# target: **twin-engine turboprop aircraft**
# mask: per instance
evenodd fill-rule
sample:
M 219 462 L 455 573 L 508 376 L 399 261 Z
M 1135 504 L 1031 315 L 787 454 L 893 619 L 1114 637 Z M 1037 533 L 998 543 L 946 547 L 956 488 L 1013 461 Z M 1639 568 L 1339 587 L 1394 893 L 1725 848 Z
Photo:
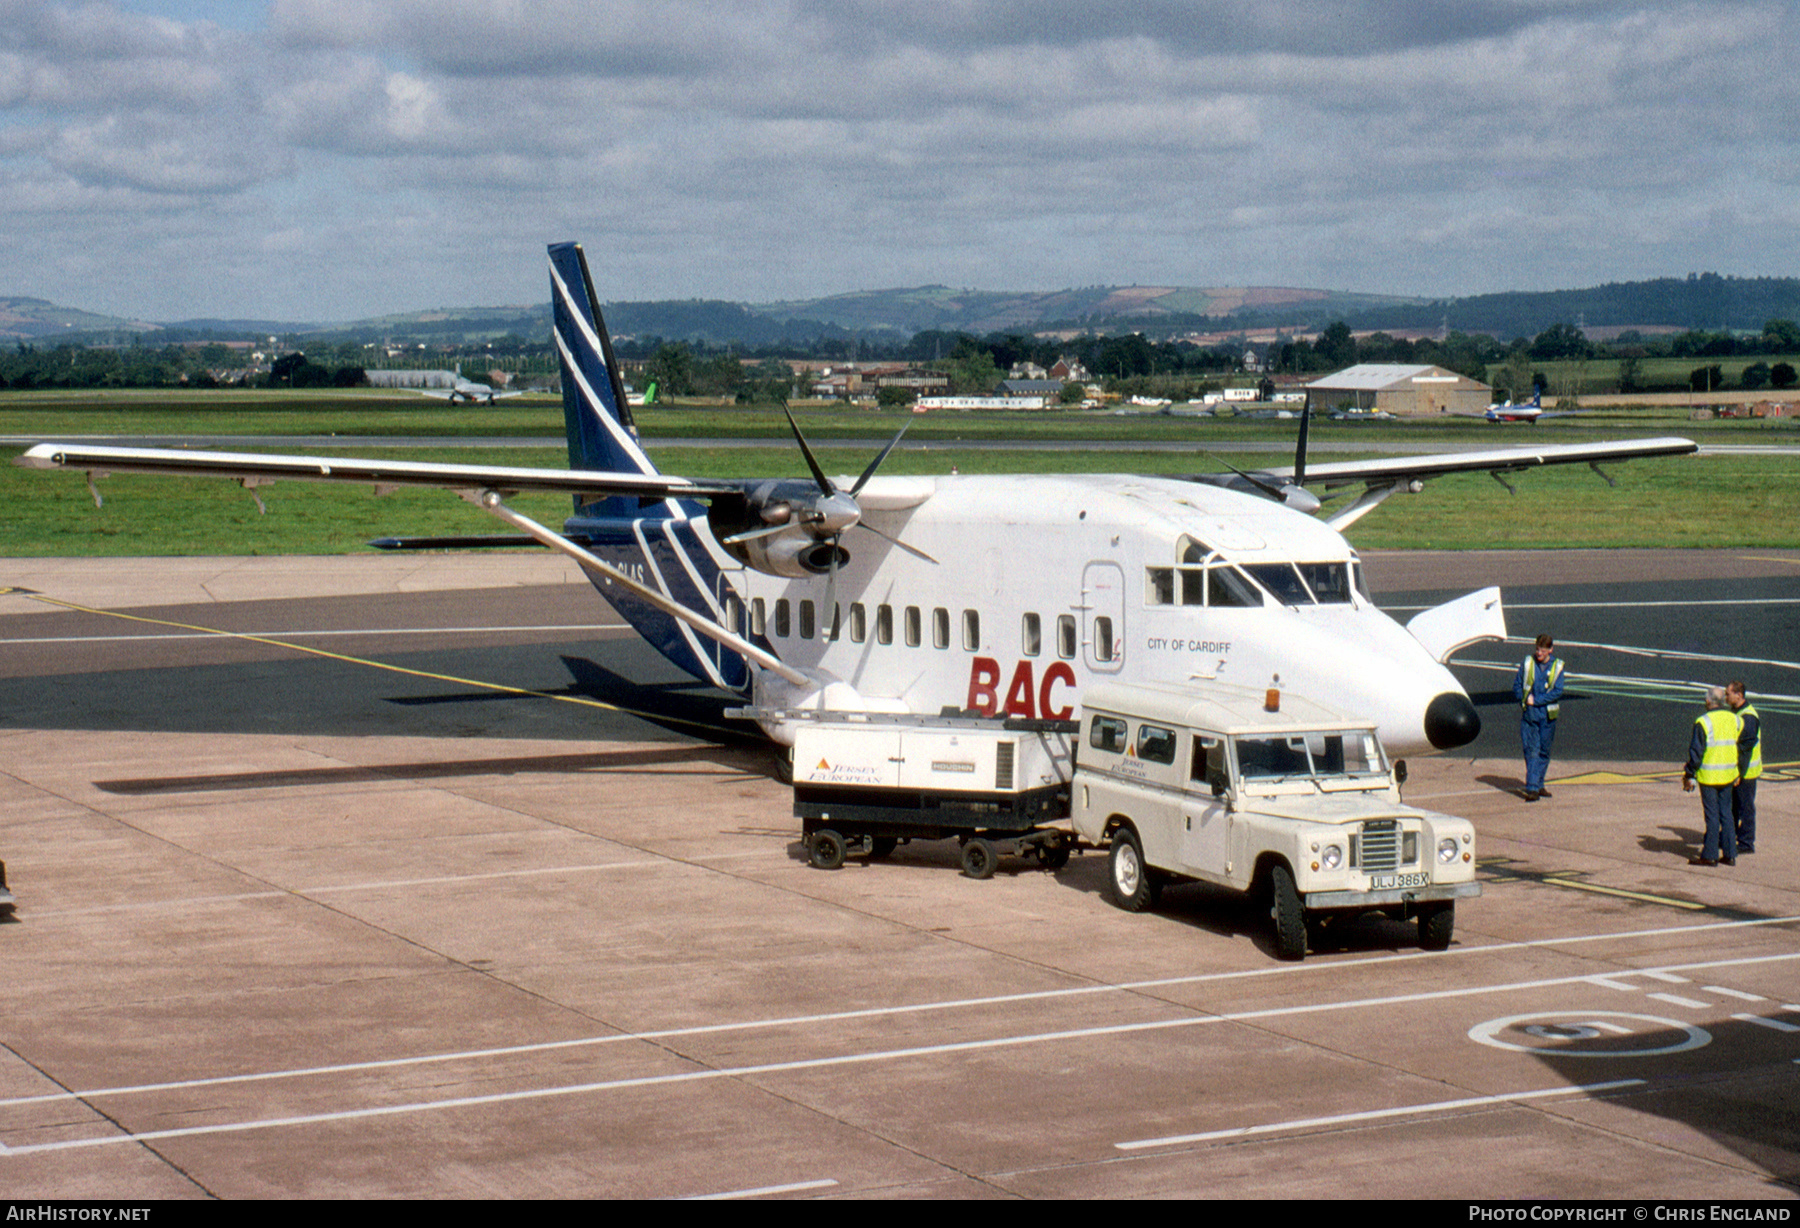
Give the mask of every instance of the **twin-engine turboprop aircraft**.
M 747 699 L 759 722 L 778 741 L 792 743 L 795 723 L 821 711 L 938 715 L 946 709 L 1067 720 L 1088 683 L 1107 680 L 1273 685 L 1375 721 L 1389 749 L 1402 754 L 1467 745 L 1481 727 L 1471 700 L 1443 663 L 1463 643 L 1506 634 L 1499 592 L 1491 587 L 1397 624 L 1371 602 L 1361 561 L 1339 531 L 1391 494 L 1447 472 L 1491 471 L 1694 452 L 1693 442 L 1675 438 L 1304 466 L 1305 421 L 1294 469 L 1175 478 L 1122 475 L 880 477 L 891 442 L 856 479 L 827 477 L 795 427 L 810 476 L 788 480 L 692 480 L 659 473 L 642 450 L 581 248 L 559 243 L 548 251 L 571 469 L 556 470 L 40 444 L 17 460 L 27 467 L 119 472 L 226 476 L 253 488 L 280 478 L 444 487 L 578 562 L 620 615 L 682 670 Z M 523 490 L 568 491 L 576 506 L 559 533 L 513 511 L 505 499 Z M 1309 486 L 1363 488 L 1348 506 L 1322 519 Z

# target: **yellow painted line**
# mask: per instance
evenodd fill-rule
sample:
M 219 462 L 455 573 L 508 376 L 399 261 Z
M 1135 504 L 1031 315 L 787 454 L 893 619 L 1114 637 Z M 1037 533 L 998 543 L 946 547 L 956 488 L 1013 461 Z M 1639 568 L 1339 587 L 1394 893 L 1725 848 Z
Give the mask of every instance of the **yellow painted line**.
M 1638 774 L 1600 771 L 1553 779 L 1546 782 L 1555 785 L 1606 785 L 1678 782 L 1684 774 L 1681 768 L 1673 768 Z M 1791 781 L 1800 777 L 1800 761 L 1764 764 L 1763 780 Z
M 1527 872 L 1506 868 L 1506 859 L 1478 859 L 1478 865 L 1489 873 L 1516 880 L 1566 888 L 1639 901 L 1691 911 L 1705 911 L 1710 905 L 1693 901 L 1595 884 L 1574 877 L 1576 871 L 1546 872 Z
M 76 612 L 201 633 L 282 648 L 300 653 L 419 678 L 489 690 L 517 696 L 557 701 L 642 717 L 659 722 L 718 732 L 717 728 L 703 723 L 624 707 L 593 699 L 545 692 L 393 665 L 273 638 L 83 606 L 26 589 L 0 588 L 0 595 L 18 595 Z
M 1796 558 L 1769 556 L 1737 556 L 1746 561 L 1762 561 L 1800 565 L 1800 558 Z

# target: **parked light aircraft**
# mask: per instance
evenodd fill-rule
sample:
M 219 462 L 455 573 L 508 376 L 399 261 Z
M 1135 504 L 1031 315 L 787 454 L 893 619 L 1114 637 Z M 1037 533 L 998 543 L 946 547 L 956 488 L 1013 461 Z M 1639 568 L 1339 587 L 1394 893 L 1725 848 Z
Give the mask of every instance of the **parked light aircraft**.
M 1461 644 L 1506 633 L 1498 589 L 1486 589 L 1421 614 L 1403 628 L 1373 605 L 1361 561 L 1339 531 L 1390 495 L 1442 474 L 1627 459 L 1694 452 L 1693 442 L 1676 438 L 1305 465 L 1305 417 L 1294 468 L 1191 476 L 878 476 L 897 435 L 856 479 L 827 477 L 796 426 L 793 431 L 811 476 L 786 480 L 694 480 L 659 473 L 641 448 L 582 249 L 570 242 L 549 248 L 555 344 L 560 349 L 569 471 L 39 443 L 17 460 L 26 467 L 121 472 L 225 476 L 253 488 L 281 478 L 444 487 L 580 563 L 600 592 L 643 637 L 688 673 L 747 699 L 760 724 L 779 742 L 792 743 L 797 722 L 820 711 L 937 714 L 946 709 L 1067 720 L 1090 681 L 1149 680 L 1279 687 L 1377 722 L 1385 744 L 1400 754 L 1470 743 L 1481 727 L 1471 700 L 1442 662 Z M 558 532 L 515 512 L 505 500 L 523 490 L 570 492 L 575 510 Z M 1362 491 L 1324 519 L 1309 485 Z
M 490 404 L 499 399 L 520 396 L 522 392 L 497 390 L 489 384 L 464 380 L 459 373 L 451 389 L 417 389 L 423 395 L 448 400 L 453 404 L 460 400 L 469 402 L 484 401 Z
M 1510 400 L 1490 405 L 1484 415 L 1487 421 L 1495 423 L 1535 422 L 1545 415 L 1541 407 L 1541 389 L 1534 388 L 1534 394 L 1530 402 L 1516 405 Z

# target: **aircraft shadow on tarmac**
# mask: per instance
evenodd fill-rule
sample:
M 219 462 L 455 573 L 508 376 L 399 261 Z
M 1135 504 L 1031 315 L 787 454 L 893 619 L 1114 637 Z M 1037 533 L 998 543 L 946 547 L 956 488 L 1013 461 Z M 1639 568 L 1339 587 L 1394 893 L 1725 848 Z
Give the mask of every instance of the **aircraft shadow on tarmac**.
M 1800 1111 L 1793 1094 L 1793 1064 L 1800 1055 L 1800 1033 L 1736 1018 L 1708 1019 L 1701 1023 L 1580 1008 L 1547 1014 L 1537 1022 L 1522 1017 L 1494 1035 L 1495 1042 L 1525 1050 L 1570 1086 L 1640 1079 L 1643 1083 L 1595 1093 L 1593 1098 L 1659 1118 L 1694 1131 L 1766 1173 L 1771 1195 L 1800 1190 Z M 1646 1187 L 1657 1188 L 1654 1175 L 1645 1176 Z M 1721 1007 L 1738 1015 L 1759 1013 Z M 1586 1112 L 1570 1115 L 1588 1121 Z M 1680 1172 L 1679 1159 L 1670 1168 Z

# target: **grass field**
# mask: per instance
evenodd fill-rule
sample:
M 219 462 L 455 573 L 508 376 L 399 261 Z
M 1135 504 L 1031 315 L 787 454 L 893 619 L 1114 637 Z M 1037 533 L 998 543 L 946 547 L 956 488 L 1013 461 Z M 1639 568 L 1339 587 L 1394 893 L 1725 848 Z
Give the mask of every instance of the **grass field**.
M 1637 462 L 1608 467 L 1619 486 L 1611 489 L 1581 465 L 1529 472 L 1509 478 L 1520 490 L 1515 497 L 1484 475 L 1438 479 L 1418 495 L 1397 495 L 1353 526 L 1348 536 L 1358 548 L 1800 547 L 1800 521 L 1793 516 L 1800 466 L 1785 457 L 1725 456 Z M 0 465 L 0 494 L 9 512 L 0 523 L 0 554 L 14 556 L 352 553 L 377 536 L 501 532 L 506 528 L 445 491 L 403 491 L 377 499 L 366 487 L 288 482 L 259 490 L 269 513 L 260 514 L 250 494 L 224 481 L 120 476 L 101 481 L 105 505 L 97 509 L 80 475 L 28 471 Z M 561 404 L 526 397 L 492 406 L 455 407 L 385 394 L 197 393 L 110 393 L 0 396 L 0 435 L 38 439 L 100 434 L 420 435 L 443 441 L 428 448 L 349 448 L 354 454 L 388 458 L 564 467 L 564 449 L 458 449 L 457 436 L 560 437 Z M 934 445 L 891 455 L 883 473 L 1117 472 L 1178 473 L 1223 470 L 1206 451 L 1210 440 L 1259 440 L 1288 447 L 1297 425 L 1290 421 L 1232 421 L 1111 414 L 931 415 L 804 407 L 796 412 L 810 438 L 865 438 L 868 448 L 821 451 L 829 472 L 856 473 L 903 422 L 910 442 Z M 1446 442 L 1470 449 L 1652 434 L 1683 434 L 1709 443 L 1798 441 L 1792 420 L 1689 422 L 1686 410 L 1626 408 L 1529 427 L 1496 428 L 1476 421 L 1314 424 L 1313 460 L 1352 459 L 1369 453 L 1332 455 L 1336 441 Z M 788 437 L 778 409 L 652 409 L 641 415 L 642 432 L 651 438 Z M 665 470 L 698 477 L 798 476 L 805 466 L 793 450 L 670 448 L 659 462 Z M 1192 452 L 985 451 L 957 446 L 974 438 L 1192 442 Z M 565 497 L 537 496 L 514 500 L 521 511 L 554 525 L 568 512 Z M 1717 514 L 1726 496 L 1733 514 Z

